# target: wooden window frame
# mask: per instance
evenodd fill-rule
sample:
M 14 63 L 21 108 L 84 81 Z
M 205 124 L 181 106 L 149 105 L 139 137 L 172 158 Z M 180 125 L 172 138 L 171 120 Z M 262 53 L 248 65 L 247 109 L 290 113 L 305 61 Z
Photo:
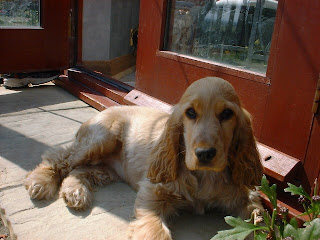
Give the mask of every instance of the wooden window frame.
M 277 43 L 279 34 L 279 30 L 282 17 L 282 13 L 284 5 L 285 0 L 278 0 L 278 10 L 277 10 L 275 22 L 270 51 L 267 67 L 266 73 L 265 74 L 257 72 L 231 66 L 211 60 L 206 60 L 195 56 L 191 56 L 170 51 L 165 50 L 166 32 L 168 30 L 167 21 L 168 8 L 169 2 L 175 0 L 163 0 L 163 7 L 162 5 L 163 13 L 161 28 L 160 42 L 159 49 L 156 51 L 156 55 L 159 57 L 171 59 L 184 63 L 197 66 L 202 68 L 221 72 L 227 74 L 239 77 L 245 79 L 269 85 L 271 84 L 271 75 L 273 67 L 274 61 L 273 61 L 277 48 Z
M 157 51 L 156 56 L 160 57 L 174 60 L 183 63 L 196 66 L 202 68 L 219 72 L 249 80 L 254 81 L 265 84 L 270 84 L 270 78 L 267 77 L 266 74 L 263 74 L 247 70 L 239 68 L 228 66 L 227 65 L 210 60 L 207 60 L 196 57 L 191 56 L 173 52 L 171 51 Z

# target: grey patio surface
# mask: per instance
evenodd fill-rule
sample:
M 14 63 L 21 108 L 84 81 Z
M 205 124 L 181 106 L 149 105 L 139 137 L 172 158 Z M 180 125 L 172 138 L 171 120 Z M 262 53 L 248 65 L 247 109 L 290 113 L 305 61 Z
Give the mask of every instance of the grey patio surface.
M 96 189 L 94 193 L 94 202 L 92 208 L 86 211 L 77 211 L 67 208 L 63 200 L 59 198 L 49 201 L 44 200 L 40 201 L 31 200 L 22 184 L 25 174 L 40 164 L 42 152 L 51 147 L 69 144 L 80 125 L 99 112 L 88 105 L 52 83 L 42 85 L 22 89 L 10 90 L 0 86 L 0 211 L 2 219 L 9 229 L 12 239 L 91 239 L 127 239 L 128 225 L 133 218 L 133 207 L 136 193 L 125 183 L 113 183 L 107 186 Z M 201 239 L 209 239 L 218 231 L 226 228 L 221 212 L 204 216 L 197 216 L 189 214 L 183 214 L 175 219 L 171 226 L 174 239 L 194 240 Z

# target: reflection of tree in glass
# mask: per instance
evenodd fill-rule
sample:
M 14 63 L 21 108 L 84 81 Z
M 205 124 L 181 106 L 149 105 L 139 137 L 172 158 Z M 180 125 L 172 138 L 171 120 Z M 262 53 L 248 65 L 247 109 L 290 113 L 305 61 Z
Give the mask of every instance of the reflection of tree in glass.
M 223 63 L 260 72 L 265 73 L 269 54 L 278 1 L 273 0 L 189 0 L 187 1 L 175 1 L 174 10 L 171 15 L 173 18 L 171 30 L 171 36 L 169 32 L 169 50 L 185 54 L 214 60 Z
M 40 17 L 40 1 L 38 0 L 0 0 L 0 25 L 5 26 L 25 26 L 23 25 L 39 26 L 40 24 L 39 15 Z

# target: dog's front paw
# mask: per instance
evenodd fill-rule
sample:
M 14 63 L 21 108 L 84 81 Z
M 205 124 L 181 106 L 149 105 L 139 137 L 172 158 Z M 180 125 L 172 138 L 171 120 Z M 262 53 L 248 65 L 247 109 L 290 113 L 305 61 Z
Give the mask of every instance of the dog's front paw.
M 172 240 L 171 234 L 170 231 L 165 225 L 158 221 L 145 222 L 143 219 L 133 221 L 130 225 L 130 229 L 129 238 L 131 240 Z
M 33 199 L 41 200 L 42 199 L 52 199 L 55 195 L 58 189 L 58 181 L 49 173 L 45 171 L 39 170 L 41 169 L 37 169 L 34 171 L 29 173 L 24 181 L 24 185 L 30 196 Z
M 88 188 L 84 185 L 77 187 L 66 187 L 61 189 L 60 194 L 60 198 L 61 196 L 64 200 L 68 207 L 74 208 L 78 210 L 83 210 L 87 208 L 91 205 L 92 199 L 91 193 L 90 192 Z

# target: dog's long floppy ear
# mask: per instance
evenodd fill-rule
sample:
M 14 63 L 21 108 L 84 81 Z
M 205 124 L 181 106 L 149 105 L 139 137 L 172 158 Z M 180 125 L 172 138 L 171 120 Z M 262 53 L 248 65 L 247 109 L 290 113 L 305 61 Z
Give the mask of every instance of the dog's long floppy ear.
M 180 109 L 178 105 L 173 108 L 174 109 L 167 122 L 164 130 L 158 142 L 152 151 L 151 156 L 151 161 L 149 167 L 147 176 L 151 182 L 156 183 L 167 183 L 172 181 L 176 179 L 178 174 L 179 154 L 180 137 L 181 137 L 183 127 L 182 122 L 182 118 Z
M 232 178 L 234 182 L 240 185 L 251 189 L 260 184 L 263 172 L 263 167 L 260 160 L 260 156 L 258 152 L 255 139 L 253 135 L 252 127 L 251 122 L 251 117 L 249 113 L 244 109 L 240 109 L 240 112 L 237 126 L 233 137 L 232 144 L 229 151 L 229 158 L 230 164 L 232 171 Z

